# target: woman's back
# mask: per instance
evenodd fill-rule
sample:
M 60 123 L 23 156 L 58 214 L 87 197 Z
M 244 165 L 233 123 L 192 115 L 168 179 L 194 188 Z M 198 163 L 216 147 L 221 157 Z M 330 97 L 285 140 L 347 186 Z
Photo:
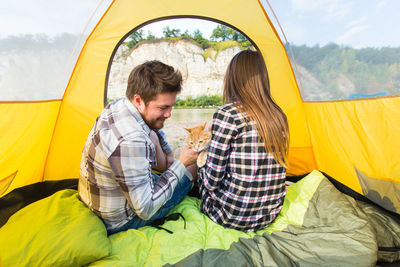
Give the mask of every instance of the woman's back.
M 249 231 L 263 228 L 272 222 L 279 213 L 281 209 L 286 191 L 285 183 L 286 169 L 274 160 L 273 153 L 267 153 L 264 146 L 253 123 L 244 117 L 234 104 L 230 103 L 219 107 L 214 115 L 212 125 L 212 138 L 205 167 L 199 170 L 199 186 L 202 199 L 201 210 L 215 222 L 224 226 L 244 231 Z

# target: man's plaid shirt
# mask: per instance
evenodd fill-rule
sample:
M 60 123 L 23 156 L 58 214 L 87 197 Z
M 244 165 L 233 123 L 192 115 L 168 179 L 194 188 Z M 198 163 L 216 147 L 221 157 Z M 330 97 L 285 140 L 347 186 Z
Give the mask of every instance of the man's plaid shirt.
M 177 160 L 163 173 L 157 182 L 153 183 L 151 171 L 152 167 L 155 163 L 155 147 L 149 136 L 150 129 L 132 103 L 126 98 L 122 98 L 107 105 L 92 128 L 87 139 L 82 155 L 79 182 L 79 195 L 81 200 L 103 220 L 109 230 L 123 225 L 136 215 L 143 219 L 147 220 L 166 202 L 170 199 L 178 182 L 186 172 L 185 166 Z M 166 141 L 163 132 L 159 130 L 160 141 L 163 149 L 167 154 L 171 149 Z
M 271 153 L 266 153 L 264 145 L 258 142 L 259 137 L 253 124 L 245 121 L 244 117 L 233 104 L 226 104 L 216 110 L 214 114 L 211 128 L 212 138 L 205 166 L 199 169 L 199 175 L 198 182 L 202 199 L 201 210 L 210 217 L 213 221 L 226 227 L 236 229 L 247 232 L 264 228 L 273 221 L 280 211 L 286 194 L 285 178 L 286 174 L 286 169 L 275 161 Z

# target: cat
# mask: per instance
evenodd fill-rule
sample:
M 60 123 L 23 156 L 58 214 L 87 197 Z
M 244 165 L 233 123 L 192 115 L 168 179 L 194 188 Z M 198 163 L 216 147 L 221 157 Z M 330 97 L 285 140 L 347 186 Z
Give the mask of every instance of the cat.
M 204 166 L 206 162 L 207 158 L 208 147 L 209 147 L 211 139 L 211 133 L 209 132 L 204 131 L 205 127 L 207 123 L 205 123 L 202 125 L 191 128 L 183 128 L 189 132 L 188 137 L 187 135 L 186 141 L 187 145 L 193 150 L 197 152 L 200 152 L 198 157 L 197 160 L 197 164 L 199 168 Z

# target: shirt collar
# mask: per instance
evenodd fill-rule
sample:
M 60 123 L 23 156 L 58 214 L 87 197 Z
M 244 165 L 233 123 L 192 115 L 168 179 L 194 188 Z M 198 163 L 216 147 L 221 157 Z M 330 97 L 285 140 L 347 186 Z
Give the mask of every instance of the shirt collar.
M 142 115 L 141 115 L 137 109 L 133 104 L 128 98 L 124 97 L 124 103 L 127 108 L 132 115 L 143 129 L 147 135 L 150 135 L 150 129 L 149 127 L 143 119 Z

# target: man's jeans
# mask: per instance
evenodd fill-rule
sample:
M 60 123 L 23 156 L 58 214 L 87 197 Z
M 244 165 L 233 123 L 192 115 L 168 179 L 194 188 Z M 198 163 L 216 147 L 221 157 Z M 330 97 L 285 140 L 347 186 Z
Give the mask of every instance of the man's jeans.
M 118 228 L 112 229 L 107 229 L 108 234 L 110 235 L 118 232 L 123 231 L 130 229 L 137 229 L 141 227 L 150 225 L 153 221 L 161 218 L 167 215 L 171 209 L 179 203 L 187 194 L 191 189 L 193 185 L 189 178 L 185 175 L 179 182 L 174 191 L 171 199 L 166 202 L 149 220 L 143 220 L 136 216 L 124 225 Z M 159 176 L 153 173 L 153 180 L 158 180 Z

